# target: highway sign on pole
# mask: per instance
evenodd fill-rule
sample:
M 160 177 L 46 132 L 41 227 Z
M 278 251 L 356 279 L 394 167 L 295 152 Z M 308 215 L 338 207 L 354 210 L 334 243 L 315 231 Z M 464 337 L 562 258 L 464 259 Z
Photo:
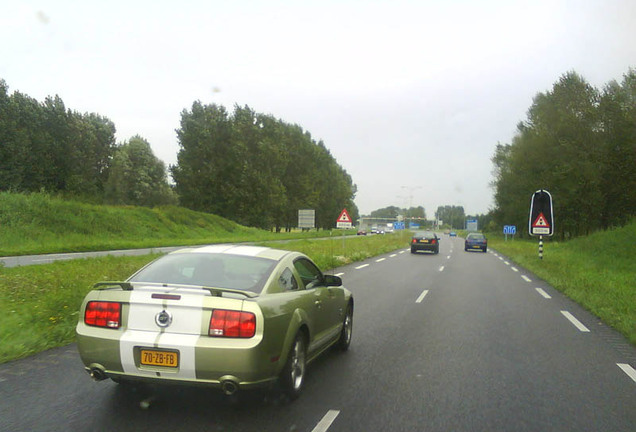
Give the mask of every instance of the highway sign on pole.
M 352 221 L 346 209 L 343 209 L 339 216 L 337 220 L 337 228 L 347 229 L 352 227 Z
M 503 228 L 503 233 L 506 235 L 515 235 L 516 233 L 516 226 L 512 225 L 505 225 Z
M 315 209 L 303 209 L 298 211 L 298 228 L 315 228 Z
M 544 236 L 542 235 L 552 236 L 554 232 L 554 224 L 553 215 L 552 198 L 549 192 L 545 190 L 538 190 L 533 194 L 531 202 L 529 221 L 529 234 L 537 236 Z

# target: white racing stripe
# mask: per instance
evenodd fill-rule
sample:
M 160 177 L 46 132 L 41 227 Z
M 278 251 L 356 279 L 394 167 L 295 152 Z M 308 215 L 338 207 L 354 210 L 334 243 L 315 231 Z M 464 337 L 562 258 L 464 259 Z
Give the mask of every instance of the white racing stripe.
M 341 412 L 338 410 L 329 410 L 321 420 L 315 427 L 311 432 L 326 432 L 330 426 L 339 414 Z
M 579 331 L 584 332 L 590 332 L 590 330 L 577 319 L 570 313 L 567 311 L 561 311 L 561 312 Z
M 128 319 L 128 327 L 132 330 L 126 330 L 120 340 L 120 357 L 124 372 L 134 374 L 156 376 L 158 372 L 138 369 L 135 360 L 135 347 L 175 349 L 179 351 L 179 369 L 176 373 L 178 377 L 188 379 L 196 379 L 195 348 L 199 337 L 202 317 L 202 308 L 204 296 L 189 296 L 181 301 L 178 306 L 166 307 L 165 310 L 173 314 L 173 322 L 169 328 L 172 333 L 161 333 L 155 322 L 155 316 L 164 309 L 161 300 L 151 299 L 152 292 L 147 290 L 137 290 L 131 292 Z

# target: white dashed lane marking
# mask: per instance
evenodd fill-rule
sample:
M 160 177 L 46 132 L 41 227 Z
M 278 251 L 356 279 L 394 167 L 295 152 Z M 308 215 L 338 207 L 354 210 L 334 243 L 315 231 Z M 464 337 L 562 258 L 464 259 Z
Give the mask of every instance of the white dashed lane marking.
M 636 382 L 636 370 L 629 365 L 630 364 L 617 363 L 617 367 L 618 366 L 635 382 Z
M 521 278 L 527 282 L 532 282 L 531 279 L 524 275 L 521 275 Z
M 551 296 L 545 292 L 542 288 L 536 287 L 538 288 L 535 288 L 536 291 L 545 298 L 547 299 L 551 299 Z
M 440 266 L 439 270 L 441 273 L 444 269 L 444 266 Z
M 382 258 L 378 259 L 374 262 L 377 262 L 378 263 L 383 261 L 387 259 L 385 258 Z
M 421 303 L 426 295 L 427 295 L 429 291 L 428 290 L 424 290 L 418 298 L 417 297 L 416 303 Z
M 340 412 L 339 410 L 329 410 L 312 431 L 313 432 L 326 432 L 329 428 Z
M 361 269 L 369 266 L 369 264 L 365 264 L 355 267 L 355 269 Z
M 578 330 L 582 332 L 589 332 L 591 331 L 570 313 L 571 312 L 565 311 L 561 311 L 561 312 Z

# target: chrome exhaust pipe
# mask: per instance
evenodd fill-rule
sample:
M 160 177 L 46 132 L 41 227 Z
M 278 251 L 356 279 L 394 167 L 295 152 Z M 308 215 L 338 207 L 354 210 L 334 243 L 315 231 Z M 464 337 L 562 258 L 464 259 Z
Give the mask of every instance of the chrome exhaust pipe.
M 228 380 L 221 382 L 221 387 L 224 394 L 230 396 L 234 394 L 238 391 L 238 384 L 232 381 Z
M 104 380 L 108 378 L 104 370 L 97 367 L 93 367 L 88 370 L 87 371 L 92 379 L 96 381 L 100 381 Z

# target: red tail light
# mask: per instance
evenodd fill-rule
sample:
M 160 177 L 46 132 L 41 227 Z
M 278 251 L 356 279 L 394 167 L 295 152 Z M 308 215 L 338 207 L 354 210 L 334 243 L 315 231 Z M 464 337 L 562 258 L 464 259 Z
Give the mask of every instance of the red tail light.
M 94 301 L 90 301 L 86 307 L 84 321 L 86 325 L 109 328 L 118 329 L 121 325 L 121 303 L 114 302 Z
M 436 239 L 432 239 L 431 242 L 431 244 L 436 244 L 437 240 Z
M 412 240 L 412 243 L 417 243 L 417 241 L 414 237 Z
M 209 336 L 220 337 L 249 338 L 253 337 L 255 333 L 256 321 L 255 313 L 244 312 L 229 310 L 225 310 L 215 309 L 210 320 L 209 331 Z

